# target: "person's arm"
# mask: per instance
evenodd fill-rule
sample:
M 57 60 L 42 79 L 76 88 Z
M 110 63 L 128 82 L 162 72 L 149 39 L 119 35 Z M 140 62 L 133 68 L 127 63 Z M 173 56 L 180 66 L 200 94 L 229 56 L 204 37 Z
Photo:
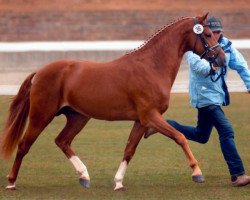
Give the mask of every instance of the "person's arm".
M 205 60 L 204 59 L 200 59 L 200 57 L 196 54 L 192 53 L 194 52 L 188 51 L 189 52 L 185 53 L 185 56 L 188 64 L 192 70 L 201 75 L 206 76 L 210 74 L 210 70 L 211 70 L 209 63 Z
M 233 47 L 231 47 L 230 52 L 230 57 L 229 64 L 228 64 L 230 68 L 236 70 L 240 76 L 246 86 L 247 89 L 250 94 L 250 71 L 248 67 L 247 63 L 242 55 L 238 50 Z

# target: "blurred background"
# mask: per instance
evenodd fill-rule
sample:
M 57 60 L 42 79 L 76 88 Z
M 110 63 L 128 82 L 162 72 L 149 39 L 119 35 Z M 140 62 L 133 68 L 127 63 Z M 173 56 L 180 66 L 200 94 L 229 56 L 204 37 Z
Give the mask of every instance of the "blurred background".
M 79 59 L 84 60 L 107 61 L 117 58 L 125 54 L 130 49 L 123 49 L 124 41 L 138 41 L 133 45 L 131 50 L 148 38 L 162 27 L 182 17 L 192 17 L 209 12 L 210 16 L 216 16 L 221 18 L 224 26 L 225 35 L 229 38 L 236 41 L 245 39 L 242 44 L 236 46 L 250 64 L 250 45 L 245 43 L 249 42 L 250 36 L 250 0 L 229 0 L 211 1 L 191 0 L 187 1 L 179 0 L 98 0 L 0 0 L 0 89 L 0 93 L 5 94 L 12 88 L 11 94 L 15 93 L 18 87 L 28 74 L 53 61 L 60 59 Z M 117 41 L 121 41 L 120 48 L 114 50 L 96 49 L 98 50 L 78 49 L 64 50 L 63 41 L 71 42 L 96 41 Z M 173 89 L 176 92 L 187 92 L 188 82 L 188 69 L 184 61 L 183 61 Z M 235 72 L 230 72 L 228 80 L 229 89 L 233 91 L 245 91 L 245 87 Z M 30 49 L 26 50 L 10 48 L 11 50 L 7 48 L 9 44 L 18 45 L 21 41 L 24 46 L 27 46 L 34 41 L 49 48 L 45 50 L 38 47 L 34 50 Z M 58 42 L 55 48 L 50 49 L 46 42 Z

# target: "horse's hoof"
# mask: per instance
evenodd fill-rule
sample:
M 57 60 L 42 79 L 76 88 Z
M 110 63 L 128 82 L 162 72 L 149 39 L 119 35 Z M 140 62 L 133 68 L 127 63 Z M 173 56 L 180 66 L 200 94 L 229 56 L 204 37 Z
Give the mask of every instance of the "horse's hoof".
M 16 190 L 15 184 L 13 184 L 6 186 L 5 189 L 8 190 Z
M 114 191 L 121 192 L 125 192 L 126 190 L 126 188 L 124 187 L 119 187 L 121 188 L 114 189 Z
M 192 180 L 197 183 L 201 183 L 205 182 L 205 179 L 203 175 L 194 175 L 196 176 L 192 176 Z
M 81 179 L 81 177 L 79 180 L 80 184 L 86 188 L 90 188 L 90 180 L 85 179 Z

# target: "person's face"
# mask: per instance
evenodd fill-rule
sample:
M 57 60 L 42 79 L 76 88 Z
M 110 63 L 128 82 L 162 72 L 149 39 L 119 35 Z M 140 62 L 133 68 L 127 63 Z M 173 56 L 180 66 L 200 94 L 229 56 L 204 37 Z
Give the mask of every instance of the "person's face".
M 217 41 L 218 41 L 222 33 L 221 31 L 213 31 L 213 33 Z

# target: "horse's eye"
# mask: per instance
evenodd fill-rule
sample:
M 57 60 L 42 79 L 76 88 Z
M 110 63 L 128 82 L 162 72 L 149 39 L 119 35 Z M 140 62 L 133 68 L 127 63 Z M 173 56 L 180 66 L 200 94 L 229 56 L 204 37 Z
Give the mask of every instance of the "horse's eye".
M 211 34 L 209 33 L 205 33 L 205 36 L 209 38 L 211 38 Z

